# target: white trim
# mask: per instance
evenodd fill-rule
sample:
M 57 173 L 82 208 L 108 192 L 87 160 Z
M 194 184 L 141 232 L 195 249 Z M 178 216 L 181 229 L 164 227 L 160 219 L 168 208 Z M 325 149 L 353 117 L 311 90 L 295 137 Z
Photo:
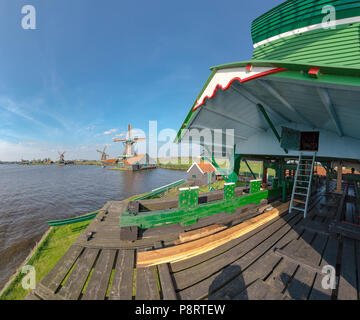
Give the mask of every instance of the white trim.
M 201 168 L 200 168 L 196 162 L 195 161 L 187 171 L 188 174 L 189 172 L 193 167 L 195 164 L 201 172 L 203 175 L 204 173 Z
M 190 170 L 191 170 L 194 165 L 196 165 L 202 174 L 205 174 L 198 164 L 199 163 L 194 162 L 191 167 L 187 170 L 187 172 L 188 174 Z M 212 172 L 216 172 L 216 168 L 209 162 L 208 163 L 210 166 L 211 164 L 211 167 L 215 170 Z
M 222 69 L 218 70 L 204 91 L 194 107 L 193 110 L 198 108 L 203 103 L 205 98 L 213 97 L 216 87 L 220 86 L 223 88 L 228 88 L 229 84 L 234 78 L 238 78 L 242 80 L 246 80 L 248 78 L 253 77 L 259 74 L 273 70 L 278 69 L 275 67 L 260 67 L 254 66 L 252 70 L 249 73 L 246 69 L 246 67 L 238 67 L 226 69 Z
M 255 49 L 260 46 L 264 45 L 283 38 L 298 34 L 300 34 L 315 30 L 322 29 L 323 27 L 323 23 L 319 23 L 321 24 L 317 24 L 297 29 L 280 34 L 254 44 L 253 46 Z M 345 19 L 336 20 L 333 24 L 329 23 L 329 25 L 335 26 L 353 23 L 360 22 L 360 16 L 356 16 L 358 17 L 345 18 Z

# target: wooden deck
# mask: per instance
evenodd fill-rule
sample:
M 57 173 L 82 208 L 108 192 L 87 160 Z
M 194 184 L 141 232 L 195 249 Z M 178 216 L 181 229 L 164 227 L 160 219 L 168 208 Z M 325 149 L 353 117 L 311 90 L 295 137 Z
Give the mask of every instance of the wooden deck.
M 112 202 L 107 204 L 101 212 L 49 273 L 37 286 L 36 290 L 27 296 L 27 299 L 51 299 L 114 300 L 205 299 L 218 300 L 237 299 L 241 300 L 266 299 L 285 299 L 308 300 L 345 299 L 358 300 L 360 283 L 360 241 L 348 238 L 338 237 L 328 232 L 328 224 L 336 218 L 341 197 L 339 196 L 330 201 L 324 194 L 319 193 L 312 198 L 310 206 L 310 218 L 304 220 L 301 215 L 291 215 L 287 212 L 245 235 L 220 246 L 208 252 L 182 261 L 145 268 L 136 268 L 136 256 L 140 251 L 157 249 L 173 245 L 184 228 L 179 225 L 146 230 L 142 235 L 142 239 L 132 242 L 120 240 L 119 214 L 126 206 L 127 202 Z M 322 267 L 326 265 L 337 267 L 338 285 L 335 290 L 326 290 L 322 288 Z M 342 220 L 352 223 L 358 223 L 358 212 L 353 197 L 354 191 L 350 185 Z M 218 223 L 227 218 L 228 227 L 254 216 L 254 210 L 239 210 L 229 219 L 229 215 L 218 215 L 207 223 Z M 332 200 L 337 205 L 328 205 Z M 199 225 L 206 225 L 203 220 Z

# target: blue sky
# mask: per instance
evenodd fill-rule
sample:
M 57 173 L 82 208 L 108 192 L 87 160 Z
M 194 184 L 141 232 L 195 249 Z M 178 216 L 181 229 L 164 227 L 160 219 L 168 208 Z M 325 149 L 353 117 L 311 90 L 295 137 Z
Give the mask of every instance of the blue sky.
M 170 1 L 166 0 L 141 1 L 103 0 L 0 0 L 0 160 L 13 160 L 49 157 L 56 159 L 57 151 L 67 150 L 67 159 L 97 159 L 96 149 L 108 144 L 111 157 L 121 153 L 122 145 L 112 143 L 112 138 L 127 129 L 127 124 L 132 123 L 134 127 L 147 131 L 149 119 L 158 121 L 158 130 L 169 128 L 178 130 L 200 90 L 210 73 L 209 67 L 219 64 L 250 59 L 252 52 L 250 30 L 251 20 L 284 1 L 278 0 L 229 1 L 195 0 Z M 23 16 L 21 12 L 22 6 L 31 4 L 36 8 L 36 30 L 24 30 L 21 25 Z

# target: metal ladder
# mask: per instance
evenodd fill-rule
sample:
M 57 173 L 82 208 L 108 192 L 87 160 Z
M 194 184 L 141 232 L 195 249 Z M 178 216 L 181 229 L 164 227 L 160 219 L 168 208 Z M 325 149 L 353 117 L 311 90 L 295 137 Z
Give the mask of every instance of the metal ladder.
M 311 155 L 305 155 L 302 153 L 300 153 L 294 183 L 291 199 L 289 211 L 291 214 L 295 210 L 300 211 L 304 213 L 304 218 L 308 217 L 307 216 L 308 205 L 311 191 L 311 186 L 314 167 L 315 162 L 316 152 Z M 293 205 L 296 203 L 298 206 Z

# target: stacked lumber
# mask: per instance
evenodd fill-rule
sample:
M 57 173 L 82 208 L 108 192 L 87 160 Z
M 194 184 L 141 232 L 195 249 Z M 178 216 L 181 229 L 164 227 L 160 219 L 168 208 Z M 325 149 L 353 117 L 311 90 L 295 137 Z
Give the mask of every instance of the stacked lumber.
M 289 202 L 280 206 L 233 227 L 217 233 L 191 242 L 180 244 L 175 246 L 152 251 L 140 252 L 138 253 L 137 262 L 137 267 L 147 267 L 157 265 L 164 263 L 171 263 L 185 260 L 212 250 L 230 241 L 238 238 L 252 231 L 282 214 L 288 210 L 289 206 Z

